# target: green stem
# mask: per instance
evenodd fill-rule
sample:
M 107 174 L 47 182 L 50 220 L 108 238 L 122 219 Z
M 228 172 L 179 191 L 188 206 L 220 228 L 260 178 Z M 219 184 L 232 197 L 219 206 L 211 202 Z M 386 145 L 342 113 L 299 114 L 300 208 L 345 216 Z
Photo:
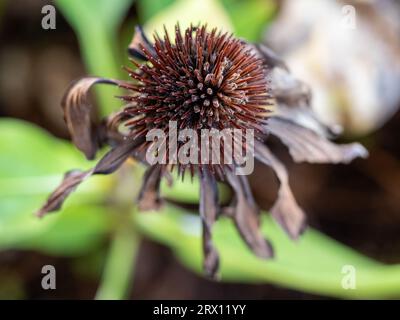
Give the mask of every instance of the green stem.
M 135 263 L 139 240 L 131 225 L 121 224 L 118 229 L 117 229 L 111 244 L 106 261 L 105 267 L 99 288 L 96 294 L 96 300 L 116 300 L 125 299 L 131 286 L 134 271 Z

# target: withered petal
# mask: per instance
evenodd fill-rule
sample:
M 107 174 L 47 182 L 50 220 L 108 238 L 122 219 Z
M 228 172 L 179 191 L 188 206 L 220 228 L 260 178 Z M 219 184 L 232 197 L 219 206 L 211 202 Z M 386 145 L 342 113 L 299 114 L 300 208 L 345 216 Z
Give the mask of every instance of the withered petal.
M 329 125 L 324 123 L 315 115 L 314 111 L 310 108 L 310 104 L 312 96 L 310 87 L 305 83 L 292 75 L 284 61 L 271 49 L 261 44 L 255 44 L 254 48 L 257 54 L 264 60 L 264 64 L 271 69 L 269 75 L 269 83 L 272 95 L 276 101 L 276 107 L 275 114 L 280 117 L 289 119 L 301 125 L 304 124 L 317 132 L 330 137 L 336 136 L 342 132 L 341 126 L 337 125 Z
M 159 192 L 160 187 L 160 183 L 163 173 L 161 165 L 153 165 L 148 168 L 144 176 L 143 180 L 144 180 L 139 194 L 138 201 L 138 206 L 141 211 L 158 210 L 162 204 L 162 200 L 161 200 Z
M 306 225 L 306 220 L 304 212 L 298 205 L 293 195 L 289 185 L 288 176 L 286 169 L 282 163 L 273 155 L 267 147 L 257 140 L 255 143 L 255 157 L 260 161 L 273 169 L 280 183 L 277 199 L 270 211 L 273 217 L 283 228 L 292 239 L 297 239 L 304 230 Z
M 92 106 L 89 101 L 88 94 L 90 89 L 93 85 L 102 83 L 105 84 L 119 85 L 121 81 L 94 77 L 87 77 L 79 80 L 71 85 L 65 94 L 62 100 L 62 105 L 64 113 L 64 117 L 73 142 L 77 148 L 83 152 L 88 159 L 93 159 L 99 146 L 99 139 L 96 125 L 93 124 L 90 115 Z
M 251 194 L 247 192 L 248 188 L 247 183 L 247 178 L 244 176 L 238 176 L 234 173 L 228 170 L 226 174 L 227 179 L 235 194 L 235 203 L 233 206 L 233 211 L 231 214 L 237 228 L 243 239 L 252 251 L 258 256 L 262 258 L 270 258 L 274 255 L 272 246 L 263 236 L 260 229 L 260 224 L 259 209 L 255 206 L 255 202 Z
M 288 71 L 288 68 L 284 60 L 277 55 L 273 50 L 266 46 L 262 44 L 254 44 L 255 49 L 257 50 L 259 55 L 264 59 L 264 64 L 270 68 L 279 67 L 283 69 Z
M 219 211 L 218 200 L 218 193 L 216 180 L 206 167 L 204 168 L 202 173 L 200 176 L 200 206 L 199 210 L 202 221 L 203 231 L 203 246 L 204 258 L 203 267 L 208 277 L 215 278 L 219 267 L 219 256 L 217 251 L 212 242 L 212 227 L 217 217 Z
M 271 95 L 275 98 L 279 108 L 282 104 L 291 108 L 297 108 L 301 106 L 309 107 L 312 96 L 310 87 L 308 85 L 296 78 L 290 73 L 288 71 L 281 68 L 274 68 L 270 73 L 270 83 Z
M 92 175 L 97 174 L 109 174 L 117 170 L 128 157 L 131 156 L 133 150 L 137 145 L 141 143 L 142 139 L 137 139 L 135 140 L 128 140 L 110 150 L 97 164 L 93 169 L 85 171 L 75 170 L 66 173 L 62 182 L 48 198 L 44 206 L 36 212 L 37 217 L 41 217 L 50 212 L 59 210 L 65 200 L 76 188 L 82 182 Z
M 276 117 L 287 120 L 314 131 L 320 135 L 331 139 L 336 137 L 344 131 L 341 125 L 335 124 L 327 124 L 322 122 L 311 108 L 308 106 L 301 105 L 297 107 L 289 107 L 283 104 L 279 104 L 279 105 L 275 110 L 273 116 Z
M 287 146 L 292 157 L 296 162 L 325 163 L 348 163 L 358 157 L 365 158 L 368 156 L 368 152 L 363 146 L 358 143 L 354 143 L 338 145 L 332 142 L 310 129 L 306 128 L 291 121 L 280 117 L 271 117 L 268 122 L 268 129 L 272 134 L 276 136 Z
M 68 196 L 72 192 L 77 188 L 77 186 L 92 174 L 92 170 L 84 171 L 77 170 L 73 170 L 68 172 L 64 175 L 63 181 L 61 183 L 51 195 L 50 195 L 45 204 L 41 209 L 36 212 L 36 216 L 41 217 L 50 212 L 59 210 L 61 207 L 64 201 Z
M 257 53 L 264 61 L 264 64 L 270 68 L 269 79 L 269 84 L 271 91 L 271 95 L 276 101 L 276 108 L 274 113 L 279 116 L 290 119 L 299 124 L 306 124 L 319 133 L 329 136 L 335 136 L 341 133 L 342 129 L 339 125 L 327 125 L 317 118 L 314 112 L 310 107 L 311 100 L 312 96 L 311 89 L 307 84 L 292 75 L 284 61 L 273 51 L 264 45 L 259 44 L 254 46 Z
M 113 148 L 105 154 L 101 160 L 97 164 L 94 169 L 94 174 L 109 174 L 113 172 L 121 166 L 126 159 L 132 155 L 136 147 L 141 144 L 145 139 L 144 137 L 140 137 L 134 140 L 127 139 L 122 143 Z
M 123 118 L 120 111 L 112 114 L 104 118 L 99 125 L 97 130 L 99 134 L 97 134 L 101 144 L 106 144 L 112 147 L 122 143 L 127 136 L 119 131 L 119 125 L 118 121 L 122 121 Z
M 153 46 L 146 36 L 141 26 L 135 26 L 135 30 L 134 35 L 128 47 L 128 52 L 132 57 L 137 58 L 143 60 L 147 60 L 147 59 L 143 54 L 142 47 L 151 53 L 155 53 L 154 52 Z
M 290 107 L 296 108 L 302 105 L 309 106 L 311 98 L 311 90 L 308 85 L 293 76 L 290 72 L 284 60 L 279 57 L 272 49 L 262 44 L 256 44 L 252 46 L 257 56 L 263 60 L 263 64 L 271 71 L 268 74 L 269 86 L 271 90 L 271 95 L 276 99 L 278 106 L 282 105 L 286 105 Z

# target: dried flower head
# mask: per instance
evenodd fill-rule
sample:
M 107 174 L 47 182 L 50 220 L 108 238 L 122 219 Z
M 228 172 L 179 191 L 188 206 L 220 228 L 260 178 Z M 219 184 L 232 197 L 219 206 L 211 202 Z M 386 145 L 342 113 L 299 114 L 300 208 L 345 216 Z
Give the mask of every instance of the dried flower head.
M 280 183 L 277 200 L 270 210 L 271 214 L 292 239 L 296 239 L 305 228 L 305 214 L 298 205 L 289 186 L 287 172 L 284 166 L 272 153 L 266 144 L 265 132 L 275 135 L 287 146 L 294 160 L 315 163 L 346 163 L 357 157 L 366 157 L 367 151 L 357 143 L 336 146 L 325 137 L 336 132 L 336 128 L 326 126 L 317 119 L 310 108 L 310 90 L 306 85 L 291 76 L 285 64 L 268 48 L 262 45 L 254 45 L 213 30 L 208 32 L 205 26 L 187 28 L 183 35 L 177 25 L 173 42 L 165 31 L 164 39 L 155 36 L 153 45 L 148 40 L 139 26 L 129 47 L 130 54 L 143 62 L 132 61 L 137 66 L 136 70 L 127 69 L 134 82 L 89 77 L 81 79 L 69 88 L 62 102 L 66 122 L 74 143 L 89 159 L 93 158 L 98 148 L 105 143 L 113 147 L 92 169 L 85 171 L 76 170 L 66 174 L 62 183 L 50 196 L 45 205 L 37 212 L 39 216 L 59 209 L 67 196 L 83 181 L 94 174 L 109 174 L 118 169 L 128 158 L 133 157 L 148 165 L 138 200 L 140 210 L 157 209 L 162 203 L 159 194 L 160 180 L 172 170 L 172 165 L 147 162 L 145 155 L 152 146 L 145 138 L 153 128 L 167 133 L 169 121 L 176 121 L 178 130 L 191 129 L 196 131 L 213 128 L 220 130 L 227 128 L 256 131 L 258 140 L 254 141 L 254 157 L 273 169 Z M 203 226 L 204 269 L 208 275 L 214 277 L 218 269 L 219 261 L 218 254 L 212 242 L 212 227 L 218 216 L 225 215 L 232 218 L 242 238 L 253 252 L 261 258 L 270 258 L 274 255 L 272 247 L 259 230 L 259 209 L 251 193 L 247 177 L 236 173 L 233 169 L 241 170 L 237 164 L 204 165 L 190 165 L 192 174 L 198 174 L 200 181 L 200 214 Z M 89 89 L 96 83 L 113 84 L 127 89 L 129 94 L 121 97 L 127 103 L 123 109 L 96 124 L 89 119 L 91 106 L 87 99 Z M 217 181 L 223 181 L 233 189 L 234 195 L 229 206 L 221 207 L 218 200 Z M 268 114 L 271 102 L 275 106 L 274 114 Z
M 156 127 L 165 128 L 169 120 L 177 120 L 179 128 L 191 127 L 197 129 L 205 127 L 216 127 L 222 129 L 229 126 L 243 128 L 261 128 L 258 122 L 265 119 L 265 108 L 268 96 L 267 91 L 265 69 L 260 58 L 255 56 L 254 52 L 247 45 L 227 34 L 217 33 L 217 28 L 207 33 L 205 25 L 200 28 L 189 27 L 182 38 L 179 26 L 176 26 L 175 45 L 171 44 L 167 31 L 163 40 L 158 37 L 155 38 L 154 49 L 150 51 L 142 46 L 143 54 L 150 64 L 138 64 L 134 62 L 140 71 L 129 70 L 131 76 L 141 83 L 127 88 L 139 92 L 140 96 L 127 96 L 126 100 L 135 102 L 137 106 L 126 111 L 132 116 L 140 116 L 140 119 L 129 123 L 135 130 L 139 130 L 146 124 L 154 123 Z
M 139 43 L 140 52 L 136 55 L 147 61 L 141 64 L 135 61 L 136 71 L 126 68 L 132 78 L 138 80 L 136 84 L 122 85 L 127 89 L 138 93 L 120 97 L 131 105 L 124 110 L 123 120 L 130 130 L 130 135 L 134 137 L 145 136 L 153 129 L 160 129 L 167 133 L 170 121 L 175 121 L 178 129 L 197 129 L 199 137 L 201 129 L 215 129 L 222 130 L 227 128 L 247 130 L 254 129 L 259 135 L 265 132 L 265 128 L 269 95 L 266 77 L 266 69 L 261 58 L 256 55 L 251 47 L 227 33 L 223 34 L 215 29 L 208 33 L 205 25 L 198 28 L 192 26 L 186 29 L 183 36 L 178 24 L 175 29 L 174 44 L 170 39 L 166 30 L 163 40 L 156 35 L 153 47 Z M 222 178 L 224 166 L 219 165 L 214 171 L 218 169 Z M 165 153 L 169 154 L 167 142 Z M 183 143 L 178 144 L 178 153 Z M 147 148 L 151 142 L 145 142 Z M 198 161 L 200 168 L 202 163 Z

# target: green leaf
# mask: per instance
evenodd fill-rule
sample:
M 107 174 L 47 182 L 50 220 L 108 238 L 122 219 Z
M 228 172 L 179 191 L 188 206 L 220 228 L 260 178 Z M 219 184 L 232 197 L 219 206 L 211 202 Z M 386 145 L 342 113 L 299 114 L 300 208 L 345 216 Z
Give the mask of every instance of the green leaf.
M 161 182 L 161 194 L 162 198 L 167 198 L 179 202 L 187 204 L 198 204 L 199 202 L 200 182 L 197 176 L 191 178 L 190 173 L 186 171 L 183 179 L 173 174 L 173 181 L 172 186 L 169 186 L 165 178 Z M 228 187 L 224 184 L 218 184 L 219 199 L 221 203 L 225 203 L 229 200 L 230 196 L 230 192 Z
M 228 13 L 233 23 L 235 34 L 236 36 L 241 37 L 249 41 L 259 41 L 264 30 L 269 21 L 270 22 L 277 10 L 275 1 L 271 0 L 249 0 L 245 1 L 237 0 L 221 0 Z
M 174 26 L 178 21 L 182 30 L 183 30 L 191 24 L 203 23 L 207 23 L 209 28 L 216 27 L 224 31 L 234 31 L 229 17 L 226 13 L 223 7 L 218 0 L 204 0 L 200 1 L 194 0 L 176 0 L 172 5 L 168 6 L 165 10 L 161 11 L 150 19 L 145 25 L 145 30 L 147 34 L 151 35 L 155 32 L 158 32 L 161 36 L 164 32 L 162 27 L 165 25 L 170 35 L 174 33 Z
M 291 241 L 270 217 L 264 214 L 262 221 L 262 229 L 264 234 L 273 244 L 277 256 L 272 260 L 267 261 L 258 258 L 250 252 L 239 236 L 232 222 L 224 218 L 220 219 L 213 228 L 213 238 L 220 253 L 221 259 L 221 280 L 228 282 L 253 283 L 269 283 L 316 294 L 347 298 L 382 298 L 400 296 L 400 265 L 385 265 L 374 261 L 362 255 L 313 229 L 309 229 L 298 242 Z M 201 224 L 198 216 L 187 214 L 173 207 L 167 207 L 160 213 L 134 215 L 139 228 L 145 235 L 170 247 L 182 263 L 197 273 L 202 274 L 201 229 Z M 342 282 L 345 276 L 342 272 L 346 266 L 354 267 L 356 279 L 356 288 L 347 290 L 342 287 Z
M 28 234 L 23 238 L 19 237 L 16 241 L 9 243 L 8 247 L 15 249 L 25 249 L 36 250 L 54 255 L 73 256 L 88 252 L 93 249 L 104 243 L 113 226 L 112 221 L 112 211 L 104 206 L 86 205 L 69 205 L 59 212 L 53 215 L 40 220 L 33 216 L 24 218 L 23 224 L 27 224 L 30 219 L 31 226 L 36 225 L 36 232 Z M 16 238 L 8 236 L 8 240 Z M 10 234 L 10 227 L 7 233 Z
M 67 16 L 70 22 L 74 27 L 76 26 L 80 29 L 88 25 L 95 24 L 100 24 L 107 30 L 115 30 L 118 28 L 121 21 L 132 2 L 132 0 L 118 0 L 114 1 L 104 0 L 87 0 L 83 1 L 77 0 L 56 0 L 57 6 L 62 9 L 64 14 Z
M 57 0 L 56 4 L 66 18 L 74 29 L 77 35 L 84 60 L 90 74 L 96 76 L 114 78 L 121 78 L 121 58 L 118 51 L 117 31 L 120 24 L 133 0 L 119 0 L 115 1 L 103 0 Z M 107 86 L 103 86 L 96 89 L 98 101 L 103 115 L 107 115 L 113 111 L 120 107 L 120 102 L 113 97 L 120 93 L 118 89 Z
M 163 24 L 174 25 L 178 20 L 182 25 L 187 26 L 191 22 L 196 23 L 200 21 L 208 23 L 229 31 L 234 31 L 236 36 L 241 37 L 249 41 L 259 41 L 263 31 L 268 23 L 273 17 L 277 10 L 275 1 L 269 0 L 249 0 L 245 1 L 237 0 L 227 0 L 197 1 L 197 3 L 191 1 L 163 0 L 140 0 L 138 3 L 139 16 L 143 22 L 147 22 L 146 30 L 151 32 L 155 29 L 160 32 Z M 201 15 L 199 19 L 199 13 L 206 13 Z M 173 29 L 169 26 L 170 33 Z
M 85 169 L 92 166 L 70 143 L 57 139 L 34 125 L 19 120 L 4 119 L 0 121 L 0 149 L 2 153 L 0 160 L 0 248 L 34 248 L 61 254 L 67 254 L 84 250 L 98 242 L 99 237 L 111 227 L 104 209 L 99 206 L 106 194 L 112 184 L 112 180 L 108 177 L 94 177 L 83 184 L 79 189 L 79 196 L 72 195 L 65 203 L 65 209 L 59 213 L 40 219 L 34 216 L 34 212 L 43 204 L 47 197 L 61 181 L 63 173 L 75 168 Z
M 141 23 L 143 23 L 150 19 L 152 17 L 159 12 L 166 9 L 169 6 L 174 3 L 175 0 L 139 0 L 138 3 L 138 13 Z

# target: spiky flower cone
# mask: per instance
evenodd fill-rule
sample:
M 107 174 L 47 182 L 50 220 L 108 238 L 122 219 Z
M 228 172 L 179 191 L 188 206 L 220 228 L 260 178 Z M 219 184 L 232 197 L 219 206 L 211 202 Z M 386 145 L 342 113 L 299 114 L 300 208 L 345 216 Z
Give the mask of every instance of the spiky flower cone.
M 126 88 L 136 92 L 136 94 L 121 97 L 131 103 L 125 110 L 125 125 L 129 127 L 133 136 L 145 136 L 152 129 L 160 129 L 167 133 L 169 121 L 176 121 L 178 130 L 187 129 L 195 129 L 200 133 L 200 129 L 253 129 L 259 134 L 264 131 L 266 118 L 268 113 L 268 87 L 266 77 L 266 70 L 260 58 L 256 57 L 249 46 L 241 41 L 227 34 L 218 33 L 215 28 L 209 33 L 204 25 L 199 28 L 193 27 L 187 28 L 182 36 L 180 27 L 176 25 L 175 40 L 174 44 L 166 31 L 163 40 L 156 35 L 154 46 L 147 48 L 141 45 L 142 54 L 147 59 L 147 63 L 132 62 L 138 67 L 137 72 L 127 68 L 130 76 L 139 82 L 134 85 L 127 85 Z M 165 153 L 168 154 L 168 146 Z

